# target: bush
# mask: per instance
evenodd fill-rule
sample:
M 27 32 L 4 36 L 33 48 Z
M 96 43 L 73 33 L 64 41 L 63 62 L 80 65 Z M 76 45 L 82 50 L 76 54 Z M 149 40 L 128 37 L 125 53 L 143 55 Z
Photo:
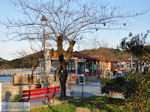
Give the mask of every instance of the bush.
M 16 95 L 13 99 L 9 100 L 9 102 L 20 102 L 21 100 L 21 96 L 20 95 Z
M 103 94 L 104 93 L 109 94 L 115 92 L 123 93 L 124 91 L 124 87 L 126 83 L 126 81 L 124 77 L 118 77 L 114 79 L 110 79 L 108 78 L 102 79 L 102 85 L 103 85 L 101 90 Z
M 143 112 L 146 111 L 150 111 L 149 103 L 150 99 L 150 73 L 141 73 L 143 74 L 135 73 L 126 73 L 128 74 L 124 77 L 120 77 L 113 79 L 102 79 L 102 85 L 103 83 L 102 89 L 102 93 L 111 94 L 109 93 L 116 92 L 123 93 L 126 100 L 125 106 L 126 104 L 126 110 L 129 111 L 133 112 L 134 111 L 139 111 Z
M 127 82 L 126 87 L 125 85 L 125 90 L 126 106 L 127 108 L 125 109 L 129 109 L 126 111 L 142 111 L 140 112 L 150 111 L 148 105 L 149 105 L 148 103 L 150 99 L 150 75 L 149 73 L 143 74 L 145 73 L 140 74 L 136 73 L 128 73 L 126 78 Z
M 104 93 L 109 94 L 110 94 L 110 93 L 112 89 L 111 90 L 112 85 L 111 87 L 112 83 L 110 78 L 101 78 L 102 88 L 101 87 L 102 95 Z

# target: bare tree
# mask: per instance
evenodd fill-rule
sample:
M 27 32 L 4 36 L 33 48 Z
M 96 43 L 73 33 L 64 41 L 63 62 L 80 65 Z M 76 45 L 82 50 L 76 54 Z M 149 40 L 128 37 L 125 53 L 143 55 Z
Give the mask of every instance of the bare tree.
M 101 43 L 102 43 L 101 47 L 103 48 L 107 48 L 108 47 L 108 43 L 104 40 L 102 40 Z
M 57 74 L 59 78 L 61 86 L 61 97 L 65 97 L 66 95 L 66 82 L 68 74 L 68 72 L 66 66 L 69 62 L 72 56 L 73 48 L 75 44 L 75 43 L 82 35 L 84 38 L 84 34 L 92 32 L 103 29 L 117 29 L 124 28 L 126 25 L 126 18 L 130 17 L 134 17 L 140 14 L 132 14 L 128 12 L 123 14 L 118 7 L 112 7 L 99 1 L 100 0 L 86 0 L 82 1 L 76 0 L 38 0 L 40 1 L 34 0 L 14 0 L 13 3 L 20 8 L 24 15 L 25 16 L 23 20 L 8 20 L 8 23 L 6 23 L 7 28 L 10 28 L 12 32 L 10 37 L 14 38 L 14 37 L 19 40 L 31 40 L 29 41 L 36 40 L 42 40 L 41 35 L 42 34 L 41 29 L 41 23 L 40 19 L 44 14 L 47 19 L 48 20 L 46 26 L 46 41 L 51 40 L 52 42 L 56 42 L 57 46 L 57 48 L 60 64 L 59 68 L 57 70 Z M 64 51 L 63 45 L 64 42 L 68 42 L 69 48 L 68 46 L 67 52 L 67 56 L 65 60 L 63 53 Z
M 94 37 L 91 42 L 92 48 L 92 49 L 96 49 L 101 47 L 100 41 L 96 38 L 98 37 Z
M 37 51 L 32 49 L 33 51 L 33 53 L 29 55 L 25 50 L 17 51 L 17 54 L 21 57 L 20 60 L 21 60 L 20 67 L 25 68 L 31 68 L 31 77 L 29 81 L 29 83 L 33 83 L 34 72 L 36 69 L 40 64 L 42 60 L 41 60 L 43 56 L 43 52 L 41 51 Z

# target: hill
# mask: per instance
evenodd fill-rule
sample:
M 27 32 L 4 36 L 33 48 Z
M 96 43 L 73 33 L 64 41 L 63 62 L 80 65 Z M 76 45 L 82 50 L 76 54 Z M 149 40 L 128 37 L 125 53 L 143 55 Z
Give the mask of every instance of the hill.
M 24 57 L 13 60 L 9 62 L 10 67 L 15 68 L 30 68 L 36 66 L 38 66 L 40 61 L 39 59 L 42 58 L 42 52 L 38 52 L 31 54 Z
M 80 51 L 80 53 L 86 54 L 92 56 L 99 57 L 103 57 L 108 59 L 117 60 L 126 60 L 130 57 L 129 53 L 120 51 L 121 50 L 110 48 L 100 48 L 96 49 L 92 49 Z
M 42 58 L 42 52 L 37 52 L 32 54 L 31 54 L 21 58 L 15 59 L 11 61 L 3 60 L 5 59 L 0 58 L 0 69 L 9 69 L 24 68 L 28 68 L 35 67 L 39 65 L 39 59 Z
M 0 62 L 6 61 L 8 61 L 2 58 L 0 58 Z
M 6 68 L 4 69 L 23 68 L 31 68 L 31 67 L 39 65 L 39 58 L 42 58 L 42 54 L 44 53 L 40 52 L 36 52 L 38 53 L 34 53 L 21 58 L 15 59 L 11 61 L 3 60 L 5 59 L 0 58 L 0 67 L 1 69 Z M 92 49 L 80 51 L 80 53 L 86 54 L 90 56 L 101 57 L 108 58 L 106 59 L 119 60 L 126 60 L 128 59 L 130 55 L 128 53 L 120 51 L 121 50 L 110 48 L 99 48 L 97 49 Z
M 8 62 L 10 61 L 0 58 L 0 69 L 6 68 L 8 66 Z

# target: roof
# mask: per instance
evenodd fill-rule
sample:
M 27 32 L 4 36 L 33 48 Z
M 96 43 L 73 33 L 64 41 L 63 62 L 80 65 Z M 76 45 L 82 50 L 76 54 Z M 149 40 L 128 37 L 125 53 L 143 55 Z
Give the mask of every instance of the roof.
M 73 52 L 73 56 L 75 57 L 82 58 L 89 60 L 95 61 L 99 60 L 109 62 L 116 63 L 117 61 L 109 59 L 97 57 L 91 56 L 84 54 L 82 54 L 78 52 Z
M 73 56 L 76 57 L 83 58 L 89 60 L 95 60 L 93 61 L 99 60 L 97 58 L 89 56 L 85 54 L 82 54 L 78 52 L 73 52 Z
M 76 57 L 88 60 L 92 61 L 96 61 L 99 60 L 109 62 L 116 63 L 117 61 L 109 59 L 104 58 L 102 57 L 98 57 L 90 56 L 86 54 L 84 54 L 77 52 L 73 52 L 73 57 Z M 66 51 L 62 51 L 65 53 L 66 53 Z M 56 50 L 55 52 L 57 52 Z

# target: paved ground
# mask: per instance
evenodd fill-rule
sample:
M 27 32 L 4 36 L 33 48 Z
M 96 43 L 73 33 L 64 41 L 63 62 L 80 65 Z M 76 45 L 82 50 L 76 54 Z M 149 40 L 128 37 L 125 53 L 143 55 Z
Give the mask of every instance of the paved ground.
M 99 80 L 91 80 L 93 81 L 89 81 L 84 85 L 83 86 L 83 97 L 96 96 L 102 96 L 102 94 L 100 94 L 100 84 Z M 68 86 L 66 91 L 68 96 L 71 96 L 71 93 L 72 92 L 74 92 L 73 96 L 80 97 L 82 97 L 82 85 L 71 85 L 71 91 L 70 93 L 70 87 Z M 35 108 L 40 107 L 45 105 L 45 102 L 40 101 L 38 102 L 31 103 L 31 108 Z
M 102 96 L 100 89 L 100 81 L 98 80 L 94 80 L 96 81 L 87 82 L 87 84 L 83 85 L 83 95 L 84 97 L 95 96 Z M 71 96 L 71 91 L 73 93 L 73 96 L 80 97 L 82 97 L 82 85 L 72 85 L 68 87 L 67 90 L 67 95 Z M 70 89 L 71 86 L 71 90 Z
M 96 80 L 92 80 L 88 81 L 84 86 L 83 84 L 83 97 L 96 96 L 103 96 L 106 94 L 101 94 L 100 88 L 101 90 L 100 86 L 100 82 L 97 78 Z M 82 97 L 82 85 L 71 85 L 70 87 L 68 86 L 66 91 L 68 96 L 71 96 L 71 91 L 73 94 L 73 96 L 80 97 Z M 31 103 L 31 108 L 35 108 L 45 105 L 45 102 L 34 102 L 36 103 Z M 122 98 L 122 96 L 121 96 L 118 94 L 117 93 L 114 97 Z

